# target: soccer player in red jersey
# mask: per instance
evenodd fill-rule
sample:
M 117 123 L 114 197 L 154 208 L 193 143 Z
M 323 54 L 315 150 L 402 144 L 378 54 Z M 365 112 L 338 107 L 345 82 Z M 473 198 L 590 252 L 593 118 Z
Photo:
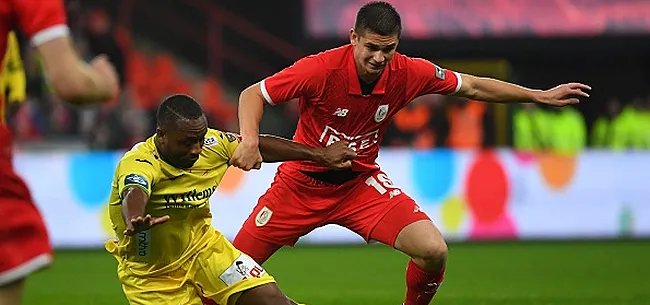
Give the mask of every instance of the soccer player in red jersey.
M 401 32 L 401 19 L 396 9 L 386 2 L 369 2 L 358 11 L 354 28 L 350 30 L 350 44 L 303 58 L 281 71 L 244 90 L 241 94 L 239 104 L 240 129 L 243 140 L 234 155 L 233 164 L 247 171 L 262 158 L 258 150 L 258 127 L 265 104 L 275 105 L 295 98 L 299 99 L 300 116 L 294 140 L 310 146 L 325 146 L 340 140 L 348 140 L 358 155 L 349 171 L 330 171 L 311 162 L 286 162 L 280 165 L 273 182 L 243 225 L 234 241 L 236 247 L 262 263 L 284 245 L 293 245 L 299 238 L 316 228 L 328 224 L 341 225 L 357 233 L 367 241 L 375 240 L 395 248 L 411 257 L 406 272 L 407 291 L 404 305 L 428 305 L 443 280 L 447 256 L 447 246 L 439 230 L 413 200 L 391 181 L 375 162 L 378 155 L 379 145 L 392 117 L 415 97 L 428 94 L 453 95 L 493 103 L 530 102 L 558 106 L 579 103 L 579 97 L 588 97 L 589 86 L 577 83 L 563 84 L 549 90 L 534 90 L 497 80 L 452 72 L 423 59 L 410 57 L 396 52 Z
M 105 56 L 95 58 L 89 66 L 82 61 L 73 46 L 69 34 L 63 2 L 59 0 L 0 0 L 0 58 L 4 57 L 9 31 L 19 30 L 28 37 L 42 59 L 50 85 L 61 98 L 75 104 L 82 104 L 114 98 L 118 92 L 117 77 L 114 69 Z M 47 232 L 43 220 L 33 202 L 28 188 L 12 167 L 12 143 L 9 129 L 5 124 L 5 117 L 0 119 L 0 215 L 6 216 L 0 224 L 0 304 L 19 304 L 25 278 L 30 274 L 49 265 L 52 260 L 51 249 Z M 0 97 L 0 114 L 4 114 L 6 107 L 4 97 Z
M 577 83 L 564 84 L 549 90 L 534 90 L 493 79 L 452 72 L 423 59 L 409 57 L 395 51 L 400 39 L 401 19 L 394 7 L 384 2 L 369 2 L 358 11 L 354 28 L 350 30 L 350 44 L 300 59 L 291 66 L 245 89 L 240 96 L 239 107 L 240 130 L 243 140 L 234 155 L 234 164 L 246 171 L 262 159 L 258 150 L 258 128 L 265 102 L 272 106 L 299 97 L 300 117 L 293 140 L 311 146 L 325 146 L 340 140 L 347 140 L 358 153 L 350 171 L 330 171 L 311 162 L 285 162 L 280 166 L 268 191 L 263 195 L 234 240 L 234 246 L 262 263 L 284 245 L 293 245 L 299 238 L 316 228 L 328 224 L 338 224 L 355 232 L 367 241 L 375 240 L 395 248 L 411 257 L 406 272 L 406 305 L 428 305 L 443 280 L 447 255 L 447 246 L 440 232 L 429 218 L 407 194 L 400 190 L 376 164 L 380 143 L 391 118 L 403 107 L 416 97 L 427 94 L 453 95 L 493 103 L 528 102 L 559 106 L 578 103 L 580 97 L 588 97 L 589 86 Z

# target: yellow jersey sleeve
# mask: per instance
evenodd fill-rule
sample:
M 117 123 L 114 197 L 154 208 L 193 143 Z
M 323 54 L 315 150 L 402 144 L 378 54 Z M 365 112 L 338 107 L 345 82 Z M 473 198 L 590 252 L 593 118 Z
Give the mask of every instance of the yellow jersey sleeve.
M 125 188 L 133 186 L 142 188 L 150 197 L 152 186 L 155 182 L 160 171 L 158 163 L 152 155 L 136 151 L 130 151 L 123 157 L 118 165 L 116 173 L 116 178 L 118 195 L 122 198 L 122 193 Z
M 3 95 L 8 91 L 7 101 L 11 103 L 21 103 L 25 101 L 26 97 L 26 78 L 20 52 L 19 42 L 14 32 L 10 32 L 7 39 L 7 47 L 2 68 L 2 81 L 1 79 L 3 89 L 2 93 Z
M 238 134 L 216 130 L 210 130 L 210 131 L 204 143 L 204 146 L 209 146 L 220 158 L 224 160 L 229 161 L 233 154 L 235 150 L 238 146 L 241 140 L 240 136 Z

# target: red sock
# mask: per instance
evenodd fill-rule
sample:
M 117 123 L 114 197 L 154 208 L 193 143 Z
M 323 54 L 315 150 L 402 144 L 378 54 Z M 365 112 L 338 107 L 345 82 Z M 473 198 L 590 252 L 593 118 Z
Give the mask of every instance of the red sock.
M 441 271 L 435 272 L 431 272 L 424 269 L 415 264 L 412 260 L 410 260 L 406 272 L 406 282 L 407 286 L 406 299 L 403 305 L 428 305 L 431 301 L 437 290 L 444 278 L 445 266 Z

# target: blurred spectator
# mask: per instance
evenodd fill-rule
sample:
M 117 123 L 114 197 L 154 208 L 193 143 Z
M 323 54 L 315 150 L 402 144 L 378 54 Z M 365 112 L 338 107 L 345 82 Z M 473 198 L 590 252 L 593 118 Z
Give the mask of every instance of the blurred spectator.
M 438 95 L 426 95 L 417 98 L 410 103 L 396 114 L 384 137 L 382 144 L 387 146 L 412 147 L 419 149 L 430 149 L 439 146 L 443 146 L 446 140 L 448 131 L 448 121 L 446 116 L 445 103 L 445 98 Z
M 648 117 L 645 110 L 645 101 L 641 98 L 634 98 L 628 105 L 624 107 L 622 112 L 619 117 L 621 130 L 618 134 L 613 148 L 620 149 L 647 149 L 646 137 L 648 122 L 647 124 Z
M 550 138 L 550 148 L 553 152 L 566 153 L 576 153 L 585 148 L 587 135 L 585 120 L 582 114 L 575 107 L 568 106 L 561 108 L 551 108 L 549 127 L 551 131 Z
M 517 150 L 526 151 L 538 151 L 546 149 L 549 146 L 550 128 L 548 121 L 548 114 L 541 108 L 534 104 L 523 104 L 515 110 L 513 121 L 513 138 L 514 146 Z
M 624 135 L 622 133 L 624 129 L 623 123 L 620 118 L 621 110 L 620 100 L 616 98 L 612 98 L 607 102 L 605 114 L 598 118 L 594 123 L 591 134 L 591 145 L 596 148 L 606 148 L 611 149 L 620 147 L 622 143 L 621 140 Z
M 480 102 L 454 98 L 447 110 L 450 128 L 447 141 L 449 147 L 457 149 L 477 149 L 482 147 L 484 134 L 483 123 L 483 119 L 486 108 L 486 104 Z
M 648 94 L 645 100 L 644 106 L 642 104 L 641 119 L 641 124 L 640 128 L 641 132 L 641 136 L 643 143 L 643 149 L 650 149 L 650 94 Z
M 385 135 L 385 139 L 390 146 L 416 146 L 419 148 L 430 148 L 435 146 L 435 138 L 434 131 L 430 130 L 430 125 L 432 114 L 432 107 L 428 101 L 431 100 L 431 96 L 424 96 L 415 99 L 395 115 L 390 132 Z
M 287 138 L 292 138 L 296 128 L 298 120 L 297 110 L 299 106 L 299 103 L 296 99 L 291 101 L 274 106 L 265 106 L 266 108 L 264 112 L 263 119 L 260 125 L 260 132 L 263 133 L 273 134 Z
M 87 40 L 89 56 L 93 57 L 102 54 L 106 54 L 114 65 L 120 81 L 120 87 L 123 87 L 125 83 L 125 58 L 124 53 L 119 46 L 115 37 L 115 30 L 109 17 L 102 9 L 95 9 L 89 14 L 86 25 L 86 40 Z

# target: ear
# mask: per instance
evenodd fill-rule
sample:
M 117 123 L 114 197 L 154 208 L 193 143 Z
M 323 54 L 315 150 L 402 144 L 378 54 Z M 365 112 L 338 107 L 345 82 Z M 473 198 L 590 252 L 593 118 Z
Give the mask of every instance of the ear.
M 159 127 L 157 127 L 156 131 L 156 135 L 160 138 L 164 138 L 166 133 L 165 132 L 164 130 Z
M 358 43 L 359 37 L 358 35 L 353 28 L 351 28 L 349 33 L 350 43 L 354 46 Z

